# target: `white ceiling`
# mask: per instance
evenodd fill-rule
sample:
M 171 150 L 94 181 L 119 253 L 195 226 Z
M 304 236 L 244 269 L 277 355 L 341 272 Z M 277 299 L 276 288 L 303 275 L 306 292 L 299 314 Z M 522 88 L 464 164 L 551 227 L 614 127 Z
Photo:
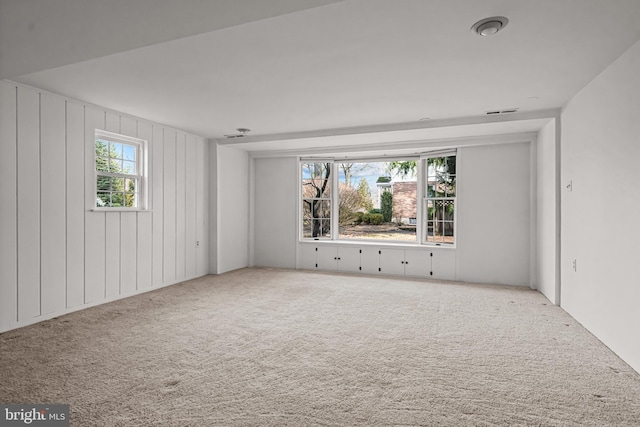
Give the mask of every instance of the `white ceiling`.
M 315 135 L 354 134 L 347 129 L 368 129 L 433 128 L 433 123 L 453 121 L 458 124 L 482 122 L 488 110 L 518 108 L 531 116 L 549 117 L 549 111 L 555 111 L 640 38 L 640 0 L 386 0 L 296 1 L 275 0 L 192 2 L 189 13 L 178 14 L 180 32 L 168 24 L 174 9 L 158 14 L 159 28 L 151 36 L 134 39 L 128 46 L 110 45 L 105 56 L 95 57 L 95 50 L 85 54 L 86 60 L 12 77 L 16 81 L 193 132 L 208 138 L 220 138 L 240 127 L 252 128 L 251 138 L 226 141 L 253 150 L 283 147 L 274 140 L 292 140 Z M 505 30 L 492 37 L 479 37 L 468 30 L 477 20 L 496 15 L 506 16 L 511 21 Z M 130 32 L 131 23 L 106 22 L 93 23 L 111 29 L 103 37 Z M 214 10 L 222 10 L 234 19 L 219 19 L 206 28 L 201 16 L 216 17 Z M 183 29 L 192 19 L 195 27 L 191 33 Z M 259 3 L 260 13 L 248 13 Z M 104 0 L 90 4 L 123 3 Z M 70 6 L 73 0 L 56 0 Z M 530 131 L 531 121 L 521 130 Z M 433 121 L 419 122 L 425 116 Z M 73 55 L 63 58 L 72 63 Z

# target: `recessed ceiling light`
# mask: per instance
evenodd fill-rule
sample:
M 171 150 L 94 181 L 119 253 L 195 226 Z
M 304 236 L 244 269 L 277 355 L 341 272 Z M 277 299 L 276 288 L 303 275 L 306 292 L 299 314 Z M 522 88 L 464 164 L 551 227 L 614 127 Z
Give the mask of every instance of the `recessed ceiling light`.
M 492 17 L 486 18 L 477 22 L 471 27 L 471 31 L 476 33 L 481 36 L 487 36 L 495 34 L 505 28 L 509 21 L 508 18 L 499 16 Z
M 420 118 L 419 121 L 425 121 L 432 120 L 428 117 L 422 117 L 424 118 Z

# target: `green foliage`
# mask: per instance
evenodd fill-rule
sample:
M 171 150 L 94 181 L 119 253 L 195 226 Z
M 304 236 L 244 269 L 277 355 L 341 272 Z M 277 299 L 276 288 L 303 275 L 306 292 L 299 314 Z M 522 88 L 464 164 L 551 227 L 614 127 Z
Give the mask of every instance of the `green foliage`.
M 375 209 L 370 209 L 368 212 L 368 213 L 373 214 L 380 214 L 381 212 L 381 210 L 377 208 L 373 208 Z
M 363 223 L 363 218 L 366 214 L 362 212 L 355 212 L 354 215 L 354 221 L 353 219 L 354 224 L 358 225 Z
M 364 213 L 362 217 L 362 223 L 367 224 L 375 225 L 379 225 L 383 223 L 384 222 L 384 218 L 382 214 L 378 213 Z
M 389 167 L 389 172 L 394 172 L 398 175 L 403 178 L 411 177 L 415 177 L 417 172 L 417 160 L 409 160 L 407 161 L 396 161 L 390 162 Z
M 380 210 L 384 220 L 384 222 L 390 222 L 392 217 L 393 205 L 393 197 L 391 191 L 384 191 L 381 196 L 381 208 Z

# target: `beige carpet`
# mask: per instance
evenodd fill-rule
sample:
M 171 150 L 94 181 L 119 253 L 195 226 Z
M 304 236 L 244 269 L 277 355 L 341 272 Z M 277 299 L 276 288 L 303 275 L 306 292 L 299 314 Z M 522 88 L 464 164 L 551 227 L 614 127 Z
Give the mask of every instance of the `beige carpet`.
M 443 283 L 265 269 L 246 269 L 218 276 L 210 276 L 83 311 L 0 335 L 0 403 L 70 403 L 73 426 L 245 426 L 364 425 L 486 426 L 499 425 L 555 426 L 640 426 L 640 376 L 565 313 L 534 291 L 505 287 Z

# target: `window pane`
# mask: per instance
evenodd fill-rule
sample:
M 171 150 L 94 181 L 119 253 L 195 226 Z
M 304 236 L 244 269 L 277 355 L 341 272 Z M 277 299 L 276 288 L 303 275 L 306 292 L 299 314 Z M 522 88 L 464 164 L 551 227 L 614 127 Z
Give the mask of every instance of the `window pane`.
M 122 164 L 122 173 L 127 174 L 136 174 L 136 166 L 135 162 L 127 161 L 123 161 Z
M 434 240 L 434 221 L 427 221 L 426 237 L 426 241 L 431 242 L 435 241 Z
M 128 160 L 135 161 L 136 159 L 136 147 L 132 145 L 123 145 L 123 158 L 124 160 Z
M 126 178 L 125 181 L 125 185 L 124 187 L 125 191 L 131 192 L 135 192 L 137 187 L 137 179 L 132 179 Z
M 122 159 L 122 144 L 110 141 L 110 155 L 113 159 L 114 158 Z
M 443 202 L 442 200 L 443 208 L 443 219 L 446 221 L 453 221 L 454 219 L 454 202 L 451 200 L 444 200 Z
M 115 193 L 114 191 L 111 196 L 112 206 L 115 207 L 122 207 L 125 205 L 124 200 L 125 200 L 124 195 L 124 193 L 119 193 L 121 192 Z
M 338 191 L 339 231 L 339 239 L 359 239 L 405 241 L 416 241 L 417 195 L 417 174 L 418 164 L 417 160 L 400 158 L 387 161 L 365 161 L 346 163 L 336 163 L 335 167 L 339 183 Z
M 307 197 L 320 198 L 330 197 L 331 184 L 330 186 L 331 163 L 326 163 L 315 162 L 313 163 L 304 163 L 302 166 L 302 174 L 303 196 Z
M 125 192 L 125 206 L 128 207 L 136 207 L 136 193 L 127 192 L 126 194 Z
M 113 191 L 124 191 L 124 178 L 112 178 L 111 181 L 112 187 L 111 187 Z
M 312 228 L 313 224 L 311 220 L 312 219 L 307 218 L 303 220 L 303 238 L 311 238 L 312 236 Z
M 311 205 L 312 201 L 307 199 L 303 199 L 303 219 L 310 219 L 311 217 Z
M 96 157 L 96 171 L 101 171 L 108 172 L 108 159 L 104 157 Z
M 110 193 L 106 192 L 98 192 L 97 195 L 96 205 L 99 207 L 107 207 L 111 206 L 110 195 Z
M 110 159 L 109 164 L 109 172 L 114 173 L 122 173 L 122 160 L 120 160 Z
M 97 190 L 100 191 L 108 191 L 110 188 L 110 178 L 105 176 L 102 176 L 98 175 L 97 178 Z

